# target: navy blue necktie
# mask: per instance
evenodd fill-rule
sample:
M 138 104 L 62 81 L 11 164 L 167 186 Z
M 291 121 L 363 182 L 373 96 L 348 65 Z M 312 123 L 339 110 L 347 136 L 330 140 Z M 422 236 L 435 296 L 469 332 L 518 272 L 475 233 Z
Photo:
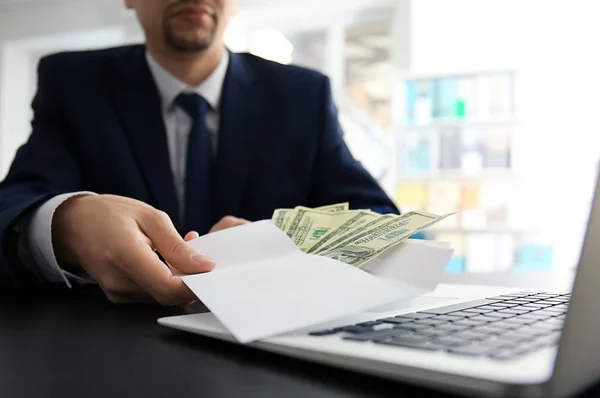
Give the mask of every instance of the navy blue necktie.
M 194 230 L 201 235 L 208 233 L 211 226 L 211 199 L 214 159 L 210 134 L 206 125 L 206 116 L 209 106 L 203 98 L 197 94 L 182 93 L 174 101 L 192 118 L 192 126 L 188 140 L 186 168 L 185 191 L 184 233 Z

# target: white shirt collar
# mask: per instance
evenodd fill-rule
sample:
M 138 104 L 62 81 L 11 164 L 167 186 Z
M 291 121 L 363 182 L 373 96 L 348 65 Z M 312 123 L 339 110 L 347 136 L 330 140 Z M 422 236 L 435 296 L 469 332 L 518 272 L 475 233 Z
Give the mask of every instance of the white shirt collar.
M 216 68 L 207 78 L 207 79 L 198 86 L 194 87 L 189 86 L 175 77 L 162 67 L 150 53 L 146 50 L 146 58 L 151 72 L 157 85 L 158 90 L 161 97 L 162 107 L 165 112 L 170 110 L 177 96 L 183 92 L 191 92 L 196 93 L 201 96 L 206 100 L 213 110 L 218 110 L 222 93 L 223 86 L 229 62 L 229 53 L 225 50 L 224 55 Z

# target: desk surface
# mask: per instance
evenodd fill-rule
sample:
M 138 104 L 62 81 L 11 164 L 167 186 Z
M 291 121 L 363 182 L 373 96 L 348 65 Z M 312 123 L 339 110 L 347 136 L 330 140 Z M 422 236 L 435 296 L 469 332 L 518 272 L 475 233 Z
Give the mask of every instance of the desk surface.
M 156 324 L 157 317 L 185 313 L 181 308 L 163 308 L 156 306 L 117 306 L 108 302 L 99 290 L 92 287 L 68 292 L 44 292 L 29 298 L 0 297 L 0 396 L 5 397 L 178 397 L 311 397 L 378 397 L 422 393 L 424 390 L 401 384 L 297 360 L 164 328 Z M 600 390 L 599 386 L 585 395 L 597 396 Z M 434 391 L 433 396 L 442 396 Z

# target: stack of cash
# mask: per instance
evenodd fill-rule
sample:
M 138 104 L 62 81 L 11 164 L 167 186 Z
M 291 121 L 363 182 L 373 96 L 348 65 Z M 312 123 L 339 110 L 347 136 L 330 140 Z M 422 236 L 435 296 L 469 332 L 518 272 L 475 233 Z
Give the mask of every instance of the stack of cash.
M 277 227 L 284 231 L 303 252 L 332 258 L 354 266 L 360 267 L 389 250 L 416 233 L 431 226 L 449 216 L 451 214 L 440 216 L 424 212 L 414 211 L 399 215 L 391 214 L 382 215 L 368 210 L 349 210 L 349 203 L 342 203 L 317 208 L 297 207 L 293 209 L 276 209 L 271 220 Z

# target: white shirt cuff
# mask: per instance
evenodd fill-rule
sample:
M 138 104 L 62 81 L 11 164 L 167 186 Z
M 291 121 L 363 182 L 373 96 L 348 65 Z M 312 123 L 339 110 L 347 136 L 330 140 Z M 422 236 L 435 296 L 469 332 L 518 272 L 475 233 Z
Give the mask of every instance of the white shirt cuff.
M 90 279 L 75 275 L 62 269 L 59 265 L 56 258 L 53 246 L 52 237 L 52 225 L 54 213 L 59 206 L 67 200 L 75 196 L 84 195 L 96 195 L 95 193 L 89 192 L 76 192 L 56 196 L 46 202 L 37 209 L 32 218 L 27 233 L 31 254 L 35 263 L 47 281 L 52 282 L 57 282 L 64 281 L 69 288 L 72 287 L 69 278 L 80 283 L 92 283 L 94 282 Z

